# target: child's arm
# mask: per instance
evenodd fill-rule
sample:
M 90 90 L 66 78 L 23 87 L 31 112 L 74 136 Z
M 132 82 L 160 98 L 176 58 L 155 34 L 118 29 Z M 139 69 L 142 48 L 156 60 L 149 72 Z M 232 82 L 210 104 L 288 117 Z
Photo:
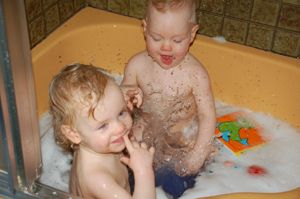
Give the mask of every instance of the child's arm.
M 186 166 L 187 170 L 180 172 L 181 175 L 185 175 L 197 173 L 203 165 L 205 161 L 211 152 L 212 148 L 212 141 L 215 130 L 216 124 L 216 119 L 214 99 L 212 92 L 210 80 L 207 72 L 202 67 L 198 67 L 198 70 L 193 71 L 191 75 L 191 79 L 194 98 L 197 106 L 198 118 L 199 119 L 198 136 L 195 144 L 193 149 L 186 157 L 183 161 L 184 166 Z
M 121 87 L 124 97 L 126 103 L 129 109 L 132 110 L 133 106 L 140 107 L 142 103 L 143 96 L 143 92 L 142 91 L 139 87 L 137 78 L 138 70 L 139 66 L 141 66 L 141 60 L 140 55 L 137 55 L 132 58 L 129 61 L 125 68 L 124 75 L 123 79 L 121 83 Z
M 153 164 L 154 149 L 152 146 L 148 151 L 146 143 L 139 144 L 136 142 L 130 142 L 127 134 L 124 138 L 125 144 L 130 156 L 131 157 L 122 157 L 121 160 L 123 163 L 127 165 L 133 170 L 135 183 L 133 198 L 138 199 L 156 199 L 155 184 L 153 168 L 152 164 Z

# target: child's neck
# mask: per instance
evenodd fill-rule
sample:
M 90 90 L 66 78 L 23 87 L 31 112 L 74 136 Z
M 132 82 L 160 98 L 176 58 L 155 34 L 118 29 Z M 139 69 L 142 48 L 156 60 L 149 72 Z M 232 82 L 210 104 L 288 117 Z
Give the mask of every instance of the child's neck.
M 83 144 L 80 144 L 79 149 L 77 150 L 83 154 L 85 154 L 91 157 L 99 159 L 113 159 L 117 158 L 119 159 L 122 154 L 122 152 L 118 153 L 100 153 L 96 152 L 87 146 Z

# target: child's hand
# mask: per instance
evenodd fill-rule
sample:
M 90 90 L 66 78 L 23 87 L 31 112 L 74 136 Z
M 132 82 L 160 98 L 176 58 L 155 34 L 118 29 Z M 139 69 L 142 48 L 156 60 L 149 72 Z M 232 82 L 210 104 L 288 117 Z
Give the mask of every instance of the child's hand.
M 133 170 L 135 174 L 144 174 L 146 171 L 153 170 L 152 166 L 153 162 L 153 158 L 155 151 L 155 150 L 152 146 L 148 151 L 146 143 L 142 143 L 140 144 L 134 141 L 131 142 L 128 137 L 128 135 L 123 136 L 125 143 L 127 149 L 130 156 L 131 157 L 124 157 L 126 156 L 121 157 L 121 162 L 122 162 L 127 165 Z
M 138 109 L 142 104 L 143 97 L 143 93 L 142 91 L 139 87 L 135 86 L 121 86 L 121 87 L 124 97 L 126 103 L 128 108 L 131 110 L 133 110 L 133 108 L 135 105 Z
M 199 151 L 191 151 L 187 154 L 186 154 L 185 158 L 183 158 L 181 163 L 176 165 L 175 168 L 177 174 L 181 176 L 192 175 L 197 174 L 200 170 L 202 166 L 203 166 L 205 161 L 209 155 L 211 150 L 208 146 L 206 149 L 203 149 Z

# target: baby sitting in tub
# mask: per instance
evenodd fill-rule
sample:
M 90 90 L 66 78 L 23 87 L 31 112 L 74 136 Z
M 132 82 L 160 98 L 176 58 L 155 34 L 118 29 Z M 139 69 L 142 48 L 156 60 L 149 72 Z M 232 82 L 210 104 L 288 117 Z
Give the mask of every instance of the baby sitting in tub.
M 147 145 L 143 143 L 132 142 L 128 139 L 128 135 L 131 130 L 132 124 L 132 120 L 125 103 L 120 89 L 115 82 L 102 73 L 98 68 L 91 66 L 77 64 L 66 67 L 57 75 L 52 80 L 49 91 L 50 99 L 50 111 L 53 117 L 53 123 L 56 140 L 66 150 L 72 151 L 74 155 L 73 160 L 69 188 L 72 195 L 83 198 L 147 198 L 151 199 L 156 198 L 154 176 L 152 165 L 154 153 L 154 148 L 147 149 Z M 136 184 L 132 197 L 131 197 L 127 169 L 125 165 L 128 165 L 133 171 Z M 130 157 L 124 156 L 122 152 L 126 146 Z
M 121 87 L 127 103 L 131 110 L 135 106 L 139 109 L 134 109 L 134 118 L 133 133 L 137 141 L 143 141 L 156 148 L 154 159 L 157 186 L 162 186 L 163 190 L 170 194 L 175 198 L 180 197 L 186 189 L 194 186 L 195 178 L 211 152 L 211 143 L 216 124 L 214 100 L 208 73 L 200 62 L 188 52 L 198 29 L 196 22 L 196 2 L 192 0 L 149 0 L 146 17 L 143 21 L 144 34 L 148 51 L 142 51 L 131 58 L 125 69 L 124 76 Z

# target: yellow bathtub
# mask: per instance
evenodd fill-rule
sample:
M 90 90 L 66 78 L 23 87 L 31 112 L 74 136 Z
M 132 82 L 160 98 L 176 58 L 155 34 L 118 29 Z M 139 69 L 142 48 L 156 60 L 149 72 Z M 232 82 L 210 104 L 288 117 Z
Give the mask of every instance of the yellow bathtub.
M 228 42 L 220 42 L 204 36 L 198 36 L 191 48 L 191 52 L 204 64 L 210 74 L 215 98 L 230 104 L 248 108 L 254 111 L 269 113 L 282 120 L 286 121 L 300 130 L 300 60 L 283 56 Z M 51 79 L 64 65 L 78 62 L 103 67 L 114 73 L 122 73 L 128 59 L 137 52 L 145 49 L 145 45 L 140 21 L 135 19 L 91 8 L 85 8 L 56 30 L 41 43 L 32 50 L 32 56 L 38 106 L 38 111 L 40 116 L 48 110 L 48 86 Z M 297 189 L 282 193 L 267 194 L 257 193 L 244 193 L 220 195 L 208 198 L 228 199 L 226 198 L 247 199 L 261 198 L 268 199 L 300 199 L 300 188 Z

